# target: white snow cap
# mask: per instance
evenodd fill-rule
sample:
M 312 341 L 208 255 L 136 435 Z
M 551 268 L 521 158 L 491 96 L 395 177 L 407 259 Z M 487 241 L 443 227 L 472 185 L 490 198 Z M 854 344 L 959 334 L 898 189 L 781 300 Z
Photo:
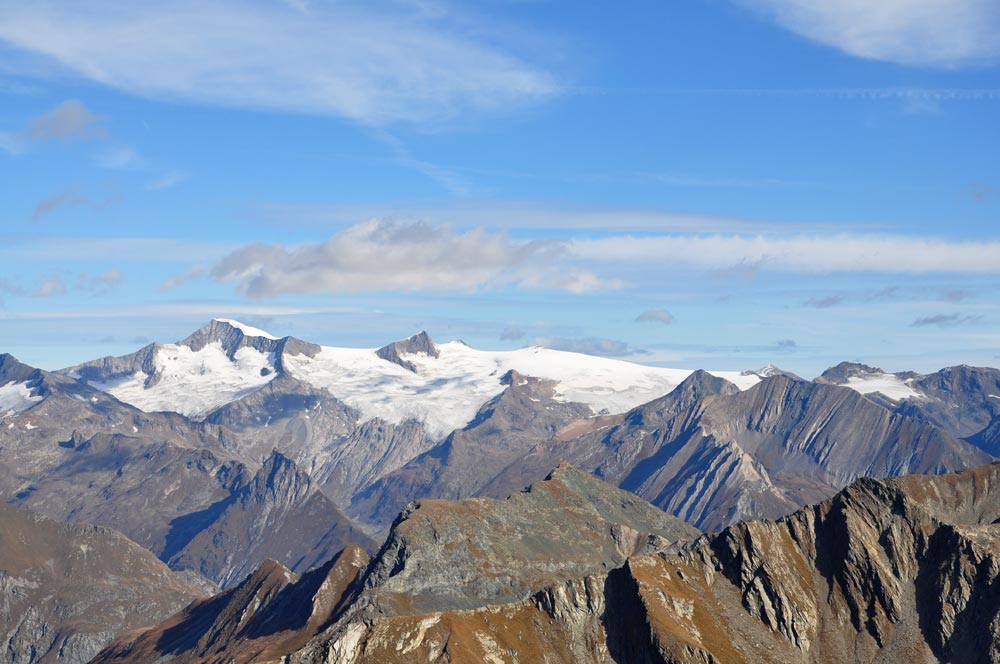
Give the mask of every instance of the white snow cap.
M 378 356 L 375 349 L 324 347 L 314 356 L 285 354 L 282 367 L 293 377 L 323 389 L 362 413 L 362 419 L 380 418 L 395 424 L 411 418 L 422 422 L 432 437 L 442 437 L 471 421 L 481 406 L 504 389 L 499 379 L 511 368 L 523 375 L 556 381 L 556 399 L 589 405 L 594 413 L 620 413 L 669 393 L 691 374 L 691 370 L 644 366 L 632 362 L 536 347 L 507 351 L 480 351 L 458 341 L 436 344 L 438 358 L 424 353 L 402 353 L 402 357 L 415 368 L 415 372 Z M 159 379 L 147 388 L 144 372 L 106 383 L 90 384 L 144 410 L 171 410 L 191 416 L 203 416 L 222 405 L 250 394 L 275 378 L 277 357 L 242 347 L 231 361 L 217 342 L 196 351 L 173 343 L 161 346 L 153 359 Z M 759 375 L 734 372 L 711 372 L 745 390 L 760 381 Z M 276 338 L 258 329 L 229 319 L 217 319 L 253 336 Z
M 241 331 L 245 336 L 261 337 L 273 340 L 278 340 L 279 338 L 255 327 L 250 326 L 235 320 L 223 318 L 215 318 L 214 321 L 221 323 L 227 324 Z

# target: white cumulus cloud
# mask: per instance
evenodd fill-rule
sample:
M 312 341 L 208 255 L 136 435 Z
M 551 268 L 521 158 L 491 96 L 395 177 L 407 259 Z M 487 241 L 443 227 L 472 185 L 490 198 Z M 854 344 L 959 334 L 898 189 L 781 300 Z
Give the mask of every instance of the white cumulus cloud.
M 319 243 L 294 246 L 275 244 L 255 244 L 244 246 L 224 257 L 214 265 L 211 275 L 218 280 L 236 282 L 240 291 L 252 297 L 263 297 L 292 293 L 384 291 L 472 291 L 489 287 L 516 286 L 524 288 L 550 288 L 580 293 L 618 286 L 616 282 L 603 280 L 587 270 L 566 263 L 566 243 L 556 240 L 515 240 L 504 234 L 478 229 L 462 232 L 424 222 L 398 222 L 381 219 L 374 219 L 351 227 Z

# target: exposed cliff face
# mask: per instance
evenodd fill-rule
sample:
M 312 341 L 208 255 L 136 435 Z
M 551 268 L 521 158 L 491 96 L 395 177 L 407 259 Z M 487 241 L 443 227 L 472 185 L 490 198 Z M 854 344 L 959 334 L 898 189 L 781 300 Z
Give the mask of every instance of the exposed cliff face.
M 0 660 L 14 664 L 48 663 L 81 664 L 88 661 L 119 632 L 160 620 L 192 601 L 214 590 L 208 582 L 190 575 L 173 573 L 152 554 L 115 531 L 85 524 L 63 524 L 0 502 L 0 636 L 3 640 Z

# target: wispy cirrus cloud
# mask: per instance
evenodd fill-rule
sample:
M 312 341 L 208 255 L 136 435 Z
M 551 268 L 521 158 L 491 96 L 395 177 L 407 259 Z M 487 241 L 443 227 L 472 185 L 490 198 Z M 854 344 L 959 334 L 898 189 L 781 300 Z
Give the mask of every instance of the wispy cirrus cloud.
M 955 313 L 951 314 L 937 314 L 915 319 L 910 325 L 912 327 L 925 327 L 929 326 L 946 327 L 977 322 L 982 319 L 982 315 L 970 315 Z
M 152 191 L 159 191 L 172 188 L 186 180 L 189 176 L 183 171 L 170 171 L 153 180 L 146 184 L 146 189 Z
M 149 237 L 75 237 L 32 234 L 16 235 L 0 235 L 0 258 L 8 260 L 14 257 L 33 260 L 58 262 L 83 260 L 98 261 L 134 261 L 143 263 L 158 262 L 189 263 L 193 261 L 215 261 L 240 246 L 232 243 L 216 243 L 204 241 Z
M 524 338 L 526 334 L 523 329 L 515 325 L 509 325 L 501 331 L 500 337 L 499 335 L 500 340 L 518 340 Z
M 829 224 L 813 222 L 778 222 L 667 210 L 602 206 L 585 206 L 549 201 L 478 199 L 466 198 L 458 201 L 377 201 L 353 203 L 316 203 L 282 202 L 257 203 L 248 208 L 247 213 L 265 221 L 306 226 L 315 225 L 350 225 L 360 219 L 378 216 L 389 216 L 403 220 L 424 220 L 463 228 L 478 227 L 505 229 L 604 231 L 614 229 L 619 232 L 642 231 L 688 233 L 763 233 L 847 230 L 854 228 L 873 229 L 871 224 L 853 225 L 846 229 L 843 224 Z
M 806 300 L 803 304 L 803 306 L 814 308 L 823 309 L 830 308 L 840 304 L 845 300 L 844 296 L 840 295 L 828 295 L 830 296 L 813 297 Z
M 78 275 L 78 288 L 89 292 L 94 295 L 105 295 L 118 287 L 124 278 L 124 273 L 116 269 L 111 269 L 95 274 L 82 273 Z
M 139 153 L 135 149 L 128 146 L 120 146 L 107 150 L 98 155 L 95 161 L 96 165 L 101 168 L 111 170 L 124 170 L 136 168 L 142 165 L 143 160 Z
M 802 235 L 796 234 L 716 235 L 670 234 L 639 237 L 628 235 L 573 240 L 570 249 L 572 256 L 595 264 L 617 262 L 660 264 L 669 259 L 671 265 L 706 270 L 729 270 L 739 266 L 753 265 L 756 272 L 821 273 L 884 273 L 917 274 L 923 273 L 1000 274 L 1000 241 L 954 241 L 925 236 L 856 234 Z
M 50 195 L 43 198 L 37 202 L 33 211 L 32 216 L 32 221 L 39 221 L 61 208 L 69 208 L 94 205 L 94 202 L 86 196 L 73 189 L 67 189 Z
M 197 279 L 203 278 L 207 273 L 207 269 L 205 265 L 201 264 L 195 264 L 183 271 L 161 282 L 159 290 L 163 292 L 171 291 L 188 282 Z
M 740 4 L 761 13 L 783 27 L 804 37 L 838 49 L 853 56 L 912 65 L 955 66 L 992 60 L 1000 56 L 1000 5 L 993 0 L 828 0 L 820 2 L 812 0 L 735 0 Z
M 599 279 L 592 271 L 566 263 L 566 244 L 559 240 L 515 240 L 505 234 L 480 230 L 457 232 L 448 227 L 421 222 L 402 222 L 374 219 L 349 228 L 322 242 L 297 246 L 274 244 L 255 244 L 244 246 L 218 261 L 211 270 L 211 276 L 220 281 L 236 283 L 239 291 L 251 297 L 264 297 L 294 293 L 385 291 L 475 291 L 482 288 L 509 286 L 552 289 L 580 293 L 617 287 L 616 281 Z
M 13 49 L 4 68 L 37 74 L 48 65 L 51 75 L 72 75 L 141 96 L 234 107 L 244 107 L 341 116 L 369 124 L 434 120 L 471 110 L 499 111 L 556 94 L 558 86 L 551 75 L 488 39 L 478 39 L 449 23 L 447 15 L 437 16 L 410 10 L 405 3 L 379 2 L 297 3 L 296 8 L 276 2 L 223 0 L 206 4 L 192 0 L 139 0 L 126 5 L 108 0 L 83 3 L 67 0 L 27 3 L 6 0 L 0 3 L 0 41 Z

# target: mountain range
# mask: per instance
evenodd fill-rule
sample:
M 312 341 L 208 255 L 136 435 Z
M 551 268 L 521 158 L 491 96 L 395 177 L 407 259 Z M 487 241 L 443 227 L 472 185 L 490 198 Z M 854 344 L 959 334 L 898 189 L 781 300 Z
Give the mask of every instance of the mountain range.
M 127 356 L 101 358 L 56 372 L 42 371 L 0 354 L 0 499 L 48 519 L 111 528 L 202 588 L 221 586 L 223 594 L 172 618 L 176 635 L 186 620 L 198 620 L 215 648 L 234 642 L 263 653 L 302 647 L 335 624 L 357 632 L 354 616 L 485 610 L 495 606 L 517 606 L 565 581 L 597 602 L 585 579 L 630 565 L 635 556 L 708 532 L 717 537 L 755 519 L 781 519 L 808 505 L 822 505 L 861 479 L 940 474 L 985 465 L 1000 455 L 1000 370 L 961 366 L 926 375 L 890 372 L 845 362 L 810 381 L 773 367 L 743 372 L 711 372 L 661 368 L 535 347 L 499 352 L 475 350 L 459 340 L 437 345 L 425 332 L 380 348 L 342 349 L 273 335 L 235 321 L 217 319 L 175 344 L 153 343 Z M 323 609 L 297 607 L 281 629 L 238 627 L 223 619 L 251 594 L 262 602 L 322 604 Z M 210 652 L 199 638 L 176 645 L 176 652 Z M 128 623 L 117 622 L 89 645 L 95 650 Z M 585 552 L 569 555 L 575 531 L 585 534 Z M 340 589 L 336 602 L 318 589 L 329 585 Z
M 400 516 L 379 553 L 369 562 L 358 549 L 348 549 L 324 567 L 300 577 L 269 561 L 234 590 L 196 603 L 160 625 L 121 636 L 94 660 L 99 663 L 143 661 L 210 662 L 273 661 L 336 664 L 416 662 L 621 663 L 996 662 L 1000 653 L 1000 607 L 994 591 L 999 580 L 1000 463 L 952 474 L 858 481 L 827 500 L 774 521 L 748 521 L 696 539 L 670 540 L 687 535 L 682 524 L 652 517 L 655 508 L 581 472 L 562 466 L 540 483 L 506 500 L 423 501 Z M 478 549 L 488 537 L 489 551 Z

